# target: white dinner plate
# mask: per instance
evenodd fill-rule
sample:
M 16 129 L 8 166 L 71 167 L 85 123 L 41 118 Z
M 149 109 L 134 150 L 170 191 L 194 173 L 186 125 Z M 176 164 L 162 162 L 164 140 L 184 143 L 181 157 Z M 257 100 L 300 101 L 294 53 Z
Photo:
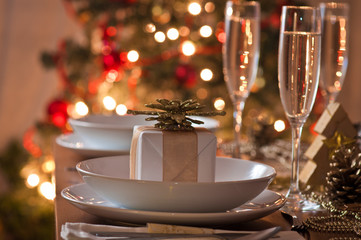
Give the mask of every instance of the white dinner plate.
M 137 224 L 145 224 L 150 222 L 155 223 L 171 224 L 201 226 L 219 226 L 249 221 L 264 217 L 279 209 L 284 205 L 286 198 L 281 194 L 268 190 L 263 191 L 260 195 L 255 198 L 248 203 L 229 211 L 213 213 L 183 213 L 165 212 L 147 211 L 127 209 L 115 206 L 115 205 L 103 199 L 84 183 L 71 186 L 63 189 L 61 193 L 62 197 L 80 209 L 86 212 L 96 216 L 115 221 Z
M 106 156 L 123 155 L 129 154 L 129 151 L 122 151 L 115 149 L 108 149 L 101 147 L 103 146 L 95 147 L 91 147 L 87 144 L 75 133 L 69 133 L 67 134 L 63 134 L 57 137 L 56 139 L 56 143 L 63 147 L 74 150 L 76 152 L 81 155 L 85 157 L 89 157 L 89 158 Z

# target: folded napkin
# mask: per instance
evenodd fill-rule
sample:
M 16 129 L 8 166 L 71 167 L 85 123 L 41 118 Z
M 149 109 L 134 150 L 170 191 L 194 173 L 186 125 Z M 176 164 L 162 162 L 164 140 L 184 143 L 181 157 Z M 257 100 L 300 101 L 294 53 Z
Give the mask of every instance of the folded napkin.
M 71 223 L 67 222 L 66 224 L 62 225 L 61 233 L 61 237 L 65 240 L 101 240 L 110 239 L 113 237 L 102 237 L 91 234 L 91 232 L 149 232 L 154 225 L 157 229 L 159 227 L 158 223 L 147 227 L 125 227 L 109 225 L 104 225 L 81 223 Z M 191 232 L 197 234 L 206 233 L 204 234 L 221 233 L 252 233 L 252 231 L 239 231 L 217 230 L 209 229 L 205 228 L 181 227 L 177 227 L 170 225 L 165 225 L 161 228 L 168 230 L 170 229 L 174 232 L 171 233 L 189 233 Z M 280 231 L 273 237 L 270 239 L 285 240 L 301 240 L 305 239 L 296 232 L 292 231 Z M 201 239 L 215 239 L 210 237 L 206 238 Z M 114 237 L 115 239 L 120 237 Z M 199 240 L 202 238 L 196 238 Z

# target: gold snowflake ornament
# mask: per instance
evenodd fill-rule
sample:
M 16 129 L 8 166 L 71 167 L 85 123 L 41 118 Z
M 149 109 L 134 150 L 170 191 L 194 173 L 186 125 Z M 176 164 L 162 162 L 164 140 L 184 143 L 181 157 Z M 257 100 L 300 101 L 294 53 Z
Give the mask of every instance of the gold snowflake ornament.
M 157 103 L 145 104 L 145 106 L 150 108 L 162 110 L 163 111 L 144 111 L 128 110 L 127 113 L 137 115 L 154 115 L 157 117 L 149 117 L 144 120 L 151 121 L 157 120 L 159 122 L 155 124 L 155 127 L 164 130 L 193 130 L 192 123 L 197 124 L 201 124 L 205 123 L 199 120 L 193 119 L 186 116 L 214 116 L 218 115 L 225 116 L 225 111 L 213 112 L 196 112 L 205 107 L 200 104 L 195 100 L 191 99 L 185 101 L 177 100 L 157 99 Z

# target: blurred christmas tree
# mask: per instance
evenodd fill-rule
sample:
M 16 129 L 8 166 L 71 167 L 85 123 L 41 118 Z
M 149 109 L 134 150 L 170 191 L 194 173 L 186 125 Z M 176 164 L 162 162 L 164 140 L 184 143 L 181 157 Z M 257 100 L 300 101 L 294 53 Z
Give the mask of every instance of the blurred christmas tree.
M 223 25 L 225 1 L 168 1 L 130 0 L 114 1 L 88 0 L 86 1 L 65 1 L 68 11 L 84 28 L 84 39 L 67 39 L 62 41 L 56 51 L 44 53 L 42 59 L 45 66 L 56 69 L 60 75 L 64 89 L 58 99 L 50 105 L 64 103 L 66 111 L 56 107 L 51 119 L 55 125 L 61 126 L 66 124 L 67 114 L 71 117 L 79 117 L 91 113 L 110 113 L 115 111 L 119 114 L 124 114 L 127 108 L 142 108 L 145 103 L 152 102 L 155 98 L 180 99 L 197 98 L 211 110 L 215 109 L 231 112 L 232 107 L 224 82 L 222 70 L 222 45 L 225 37 Z M 279 21 L 281 6 L 289 1 L 265 1 L 260 3 L 263 8 L 260 68 L 259 75 L 254 86 L 252 95 L 247 103 L 248 108 L 269 109 L 275 110 L 275 106 L 279 106 L 279 112 L 283 111 L 279 103 L 277 83 L 277 57 Z M 232 114 L 228 114 L 228 119 L 224 125 L 226 128 L 232 125 Z
M 21 157 L 16 154 L 23 148 L 16 145 L 10 147 L 3 159 L 22 159 L 23 161 L 7 161 L 0 159 L 0 177 L 3 176 L 5 182 L 12 182 L 14 191 L 1 191 L 0 196 L 0 239 L 50 239 L 52 236 L 41 237 L 53 230 L 52 201 L 54 194 L 54 188 L 51 180 L 54 163 L 51 150 L 53 140 L 57 135 L 71 130 L 66 122 L 69 117 L 76 118 L 92 113 L 99 114 L 125 114 L 128 108 L 135 109 L 143 108 L 144 103 L 153 102 L 155 98 L 180 99 L 197 98 L 210 110 L 224 110 L 231 113 L 232 107 L 223 79 L 221 51 L 225 36 L 223 26 L 225 1 L 207 0 L 199 1 L 188 0 L 63 0 L 65 7 L 69 13 L 83 28 L 82 39 L 69 39 L 61 40 L 56 51 L 45 52 L 40 56 L 46 69 L 56 69 L 62 84 L 58 97 L 50 102 L 47 110 L 47 118 L 37 124 L 24 135 L 23 146 L 26 150 Z M 277 56 L 280 14 L 282 5 L 297 3 L 290 0 L 278 0 L 274 1 L 262 0 L 261 52 L 258 77 L 246 104 L 244 125 L 246 130 L 262 136 L 262 144 L 266 144 L 265 134 L 272 138 L 277 134 L 272 125 L 277 118 L 285 120 L 284 113 L 278 96 L 277 73 Z M 231 138 L 232 113 L 222 120 L 222 137 Z M 32 225 L 24 222 L 38 223 L 39 230 L 35 231 Z M 34 234 L 21 235 L 25 232 Z M 11 210 L 12 218 L 8 218 Z M 40 193 L 34 189 L 41 189 Z

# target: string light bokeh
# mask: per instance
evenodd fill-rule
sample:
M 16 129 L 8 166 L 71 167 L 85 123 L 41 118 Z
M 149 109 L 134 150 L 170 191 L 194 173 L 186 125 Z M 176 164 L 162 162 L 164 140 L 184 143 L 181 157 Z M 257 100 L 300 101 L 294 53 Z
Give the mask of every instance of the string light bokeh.
M 114 40 L 121 36 L 120 41 L 125 41 L 127 34 L 131 35 L 136 30 L 115 24 L 110 26 L 93 28 L 90 34 L 90 44 L 91 54 L 98 57 L 94 59 L 103 66 L 102 72 L 90 76 L 86 86 L 70 82 L 65 83 L 74 96 L 70 101 L 66 102 L 66 110 L 61 110 L 62 114 L 51 114 L 51 120 L 61 126 L 63 131 L 71 131 L 70 127 L 66 122 L 66 118 L 81 118 L 93 113 L 98 114 L 112 114 L 125 115 L 128 109 L 136 107 L 140 103 L 139 96 L 151 95 L 146 85 L 141 84 L 142 78 L 147 79 L 151 72 L 147 69 L 150 65 L 163 63 L 176 59 L 180 59 L 173 76 L 183 88 L 188 89 L 194 88 L 192 96 L 204 101 L 208 101 L 213 110 L 219 110 L 232 109 L 231 103 L 225 95 L 225 89 L 220 90 L 215 94 L 211 92 L 219 81 L 223 81 L 221 64 L 210 61 L 198 66 L 194 59 L 203 55 L 208 56 L 221 53 L 221 47 L 225 40 L 222 18 L 218 21 L 202 21 L 211 17 L 206 14 L 215 14 L 216 6 L 214 2 L 210 1 L 201 2 L 193 1 L 186 2 L 178 1 L 179 9 L 184 9 L 185 12 L 175 13 L 184 15 L 185 21 L 181 24 L 173 24 L 170 11 L 155 3 L 151 10 L 152 15 L 139 29 L 154 42 L 154 49 L 165 49 L 157 55 L 148 55 L 143 46 L 131 45 L 128 49 Z M 49 158 L 44 169 L 28 171 L 24 176 L 28 188 L 39 188 L 39 193 L 47 199 L 52 199 L 54 189 L 51 179 L 43 177 L 52 173 L 51 167 L 54 161 Z M 36 154 L 41 155 L 39 147 L 32 143 L 33 135 L 24 137 L 24 144 Z M 264 88 L 267 83 L 261 74 L 256 80 L 251 92 L 257 92 Z M 273 124 L 274 132 L 283 132 L 287 127 L 283 119 L 278 119 Z M 172 89 L 162 89 L 162 97 L 167 98 L 177 97 L 177 93 Z M 67 69 L 60 64 L 59 72 L 64 76 Z M 208 44 L 213 39 L 217 40 L 215 45 Z M 79 19 L 86 22 L 87 18 L 82 15 Z M 207 44 L 199 44 L 203 41 Z M 123 11 L 123 15 L 128 13 Z

